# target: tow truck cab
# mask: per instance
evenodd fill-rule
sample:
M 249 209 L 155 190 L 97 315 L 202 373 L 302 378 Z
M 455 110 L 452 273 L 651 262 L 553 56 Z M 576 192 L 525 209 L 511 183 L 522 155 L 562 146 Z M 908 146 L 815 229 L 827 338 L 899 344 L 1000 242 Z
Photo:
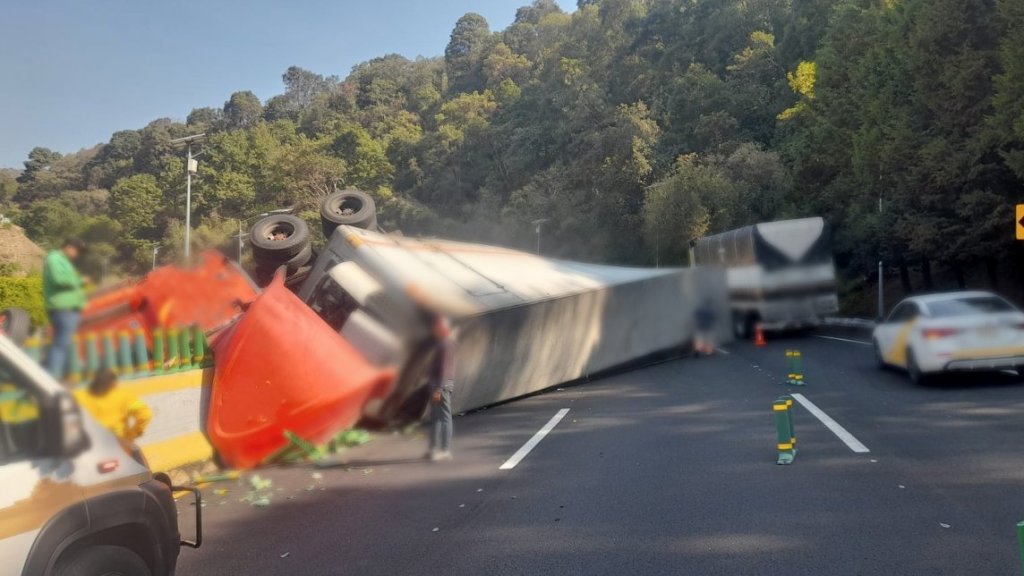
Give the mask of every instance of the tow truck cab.
M 173 575 L 181 545 L 199 546 L 201 518 L 197 516 L 197 541 L 181 542 L 171 484 L 166 475 L 155 475 L 125 452 L 117 438 L 78 407 L 70 393 L 4 336 L 0 335 L 0 487 L 0 576 L 23 576 L 79 574 Z

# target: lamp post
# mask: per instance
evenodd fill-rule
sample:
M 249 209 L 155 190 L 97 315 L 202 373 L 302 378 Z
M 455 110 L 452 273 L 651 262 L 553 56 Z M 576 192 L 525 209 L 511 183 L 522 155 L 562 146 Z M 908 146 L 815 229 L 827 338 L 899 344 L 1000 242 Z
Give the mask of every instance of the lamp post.
M 186 189 L 186 212 L 185 229 L 184 252 L 184 258 L 187 263 L 190 259 L 190 242 L 191 220 L 191 183 L 192 175 L 197 173 L 198 165 L 192 153 L 192 145 L 205 139 L 206 135 L 203 133 L 176 139 L 169 141 L 173 145 L 185 145 L 187 150 L 186 158 L 187 162 L 186 167 L 186 174 L 187 178 Z
M 540 219 L 532 221 L 532 223 L 536 228 L 537 239 L 536 246 L 536 253 L 540 256 L 541 250 L 541 239 L 542 225 L 550 220 L 548 219 Z
M 880 253 L 880 258 L 878 264 L 878 305 L 877 317 L 880 322 L 884 317 L 884 270 L 883 261 Z M 879 216 L 880 220 L 883 212 L 882 198 L 881 193 L 879 194 L 878 205 Z

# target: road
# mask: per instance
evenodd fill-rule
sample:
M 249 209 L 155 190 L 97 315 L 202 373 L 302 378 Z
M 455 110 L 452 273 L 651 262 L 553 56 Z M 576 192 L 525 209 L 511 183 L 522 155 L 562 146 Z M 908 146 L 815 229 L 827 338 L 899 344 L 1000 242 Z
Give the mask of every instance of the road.
M 1024 518 L 1024 387 L 1010 376 L 992 375 L 948 379 L 916 388 L 901 374 L 876 369 L 868 345 L 813 336 L 771 341 L 764 349 L 737 342 L 715 358 L 677 360 L 553 391 L 456 419 L 456 461 L 440 464 L 421 462 L 422 440 L 401 436 L 386 437 L 353 453 L 352 467 L 317 470 L 308 465 L 260 472 L 274 483 L 269 507 L 239 501 L 247 492 L 245 485 L 209 485 L 204 547 L 181 552 L 180 576 L 238 574 L 577 574 L 814 575 L 1021 574 L 1014 524 Z M 799 453 L 791 466 L 777 466 L 771 401 L 788 390 L 803 394 L 871 451 L 857 454 L 802 406 L 795 413 Z M 501 470 L 501 466 L 562 408 L 570 411 L 513 469 Z M 802 350 L 808 386 L 793 389 L 784 385 L 786 348 Z M 183 525 L 191 511 L 182 503 Z

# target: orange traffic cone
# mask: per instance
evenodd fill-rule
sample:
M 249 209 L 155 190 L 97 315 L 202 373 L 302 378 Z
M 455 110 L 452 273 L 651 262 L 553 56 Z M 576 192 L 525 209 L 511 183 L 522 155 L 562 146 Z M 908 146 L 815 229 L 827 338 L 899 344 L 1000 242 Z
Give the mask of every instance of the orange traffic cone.
M 766 346 L 767 342 L 765 338 L 764 332 L 762 327 L 759 322 L 755 327 L 755 331 L 754 346 L 761 347 Z

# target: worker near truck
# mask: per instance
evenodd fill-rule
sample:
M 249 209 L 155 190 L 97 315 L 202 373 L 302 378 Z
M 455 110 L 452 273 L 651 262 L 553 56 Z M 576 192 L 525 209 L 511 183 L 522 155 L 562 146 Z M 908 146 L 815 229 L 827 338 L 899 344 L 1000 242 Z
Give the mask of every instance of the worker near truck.
M 715 350 L 714 338 L 713 337 L 715 321 L 715 312 L 710 299 L 706 299 L 696 310 L 694 314 L 694 320 L 696 329 L 695 334 L 695 352 L 698 356 L 702 354 L 709 356 L 714 354 Z
M 112 432 L 119 440 L 127 453 L 141 463 L 145 464 L 141 451 L 134 442 L 143 435 L 152 418 L 151 408 L 128 389 L 118 385 L 118 376 L 110 368 L 102 368 L 97 373 L 87 388 L 74 390 L 74 395 L 79 404 L 103 426 Z
M 437 315 L 434 320 L 433 333 L 437 345 L 431 377 L 431 420 L 430 443 L 428 458 L 432 461 L 452 460 L 451 448 L 453 432 L 453 424 L 451 404 L 454 387 L 454 381 L 456 354 L 456 339 L 448 319 L 442 315 Z
M 86 300 L 83 288 L 84 281 L 73 264 L 85 250 L 85 244 L 78 238 L 69 238 L 63 244 L 61 249 L 52 251 L 45 257 L 43 269 L 43 288 L 45 305 L 52 329 L 52 339 L 50 348 L 46 358 L 46 368 L 54 378 L 61 381 L 64 377 L 73 341 L 73 337 L 78 328 L 82 310 L 85 308 Z

